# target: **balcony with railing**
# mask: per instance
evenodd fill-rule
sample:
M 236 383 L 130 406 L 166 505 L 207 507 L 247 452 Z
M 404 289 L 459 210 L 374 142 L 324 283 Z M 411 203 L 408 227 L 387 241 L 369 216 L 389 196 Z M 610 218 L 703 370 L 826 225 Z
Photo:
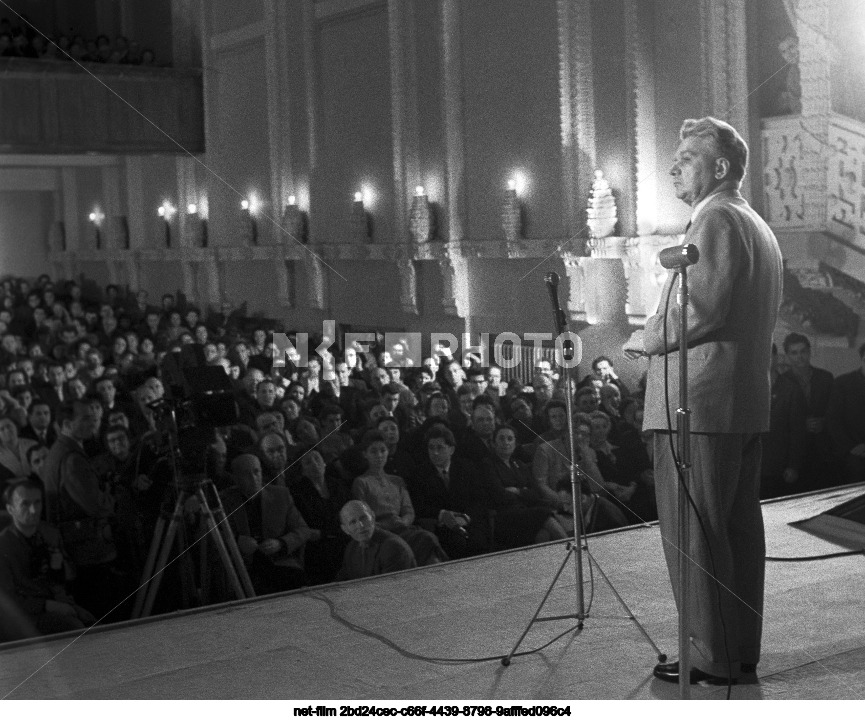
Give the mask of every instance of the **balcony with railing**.
M 0 152 L 21 154 L 118 153 L 177 153 L 182 148 L 192 153 L 204 151 L 204 130 L 201 70 L 90 64 L 86 67 L 66 62 L 35 61 L 13 58 L 1 58 L 0 67 Z

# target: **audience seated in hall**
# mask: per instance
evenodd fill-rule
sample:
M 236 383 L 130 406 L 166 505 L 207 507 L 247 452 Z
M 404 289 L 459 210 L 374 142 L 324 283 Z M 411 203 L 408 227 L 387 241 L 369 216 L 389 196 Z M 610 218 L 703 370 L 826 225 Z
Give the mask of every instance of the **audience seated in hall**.
M 539 358 L 527 388 L 508 370 L 441 351 L 410 367 L 407 342 L 338 348 L 303 367 L 298 356 L 274 366 L 272 332 L 282 330 L 274 321 L 247 318 L 243 309 L 192 307 L 181 295 L 163 294 L 153 306 L 146 291 L 129 294 L 112 285 L 97 297 L 75 283 L 55 283 L 43 275 L 34 282 L 10 277 L 0 282 L 0 485 L 27 477 L 42 491 L 43 520 L 55 525 L 68 560 L 78 567 L 75 581 L 57 599 L 68 624 L 83 624 L 71 602 L 109 620 L 129 618 L 128 604 L 116 606 L 140 578 L 158 519 L 174 484 L 166 427 L 169 408 L 197 367 L 222 368 L 240 414 L 214 426 L 200 459 L 222 496 L 239 548 L 259 593 L 373 574 L 565 537 L 573 532 L 566 403 L 550 362 Z M 576 482 L 588 531 L 604 530 L 654 518 L 651 440 L 642 430 L 642 400 L 627 391 L 608 359 L 600 357 L 573 396 Z M 774 375 L 772 430 L 767 437 L 763 471 L 778 493 L 808 487 L 790 481 L 822 468 L 819 442 L 824 434 L 829 461 L 859 479 L 858 447 L 865 443 L 857 383 L 865 388 L 862 369 L 833 380 L 807 363 L 808 338 L 791 336 Z M 166 572 L 157 611 L 180 607 L 180 575 Z M 200 527 L 200 511 L 188 507 L 184 520 L 191 539 Z M 30 632 L 60 628 L 27 613 Z M 204 602 L 223 600 L 214 592 Z M 789 354 L 793 369 L 783 372 Z

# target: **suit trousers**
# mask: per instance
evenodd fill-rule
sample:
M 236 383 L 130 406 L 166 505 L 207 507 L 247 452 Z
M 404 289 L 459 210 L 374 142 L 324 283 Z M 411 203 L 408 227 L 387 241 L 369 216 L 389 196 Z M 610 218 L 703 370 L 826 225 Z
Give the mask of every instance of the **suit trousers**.
M 688 556 L 693 562 L 690 574 L 690 588 L 684 596 L 678 586 L 678 477 L 670 446 L 671 434 L 656 430 L 654 440 L 656 494 L 662 540 L 677 607 L 687 603 L 693 648 L 698 652 L 691 659 L 693 666 L 711 675 L 738 678 L 741 664 L 755 664 L 759 661 L 762 627 L 765 563 L 765 539 L 762 513 L 759 501 L 761 453 L 761 440 L 758 434 L 691 434 L 692 467 L 690 491 L 703 525 L 691 514 Z

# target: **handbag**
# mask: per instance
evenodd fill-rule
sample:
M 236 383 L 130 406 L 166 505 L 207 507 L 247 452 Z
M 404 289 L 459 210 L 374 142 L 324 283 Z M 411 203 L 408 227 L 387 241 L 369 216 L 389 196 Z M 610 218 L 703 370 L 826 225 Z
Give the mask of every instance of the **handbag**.
M 107 518 L 87 518 L 59 523 L 59 528 L 67 555 L 79 567 L 94 566 L 111 562 L 117 558 L 117 550 L 110 524 Z

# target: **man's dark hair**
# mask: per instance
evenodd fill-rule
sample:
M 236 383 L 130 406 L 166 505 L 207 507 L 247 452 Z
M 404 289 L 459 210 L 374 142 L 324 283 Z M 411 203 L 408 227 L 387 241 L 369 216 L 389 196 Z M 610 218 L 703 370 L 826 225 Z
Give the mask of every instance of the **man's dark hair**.
M 443 440 L 447 446 L 455 447 L 456 444 L 453 432 L 446 426 L 440 423 L 437 423 L 430 427 L 424 438 L 424 448 L 428 447 L 430 441 L 437 439 Z
M 42 494 L 44 500 L 44 491 L 41 482 L 34 478 L 26 477 L 9 481 L 3 495 L 5 505 L 12 505 L 14 494 L 17 489 L 24 489 L 37 490 Z
M 495 413 L 497 411 L 496 407 L 495 402 L 491 396 L 486 393 L 482 393 L 473 400 L 473 411 L 480 406 L 483 405 L 491 407 Z
M 504 431 L 508 431 L 512 433 L 516 436 L 516 431 L 512 426 L 508 425 L 497 425 L 494 430 L 492 437 L 494 443 L 496 439 L 500 432 Z
M 49 412 L 51 409 L 51 405 L 46 401 L 39 396 L 35 396 L 30 406 L 27 411 L 28 417 L 32 414 L 37 406 L 45 406 L 49 408 Z
M 783 342 L 784 352 L 788 353 L 791 347 L 798 344 L 804 344 L 809 350 L 811 347 L 811 343 L 807 336 L 796 332 L 792 332 L 786 336 Z
M 73 421 L 75 417 L 77 408 L 85 408 L 89 409 L 90 403 L 86 398 L 79 399 L 70 399 L 65 401 L 59 406 L 57 414 L 57 423 L 62 427 L 64 423 Z
M 43 449 L 48 449 L 48 447 L 41 443 L 36 443 L 28 448 L 25 453 L 25 457 L 29 465 L 31 463 L 32 457 L 35 453 Z
M 865 343 L 864 343 L 859 347 L 858 351 L 860 359 L 861 361 L 865 356 Z
M 558 399 L 552 399 L 546 403 L 543 410 L 546 418 L 551 410 L 557 408 L 561 408 L 567 415 L 567 407 L 565 401 Z
M 424 410 L 428 416 L 433 401 L 437 399 L 444 399 L 450 407 L 450 402 L 448 397 L 444 393 L 440 391 L 435 391 L 430 394 L 427 398 Z
M 393 423 L 399 427 L 399 426 L 396 420 L 393 416 L 382 416 L 375 422 L 375 428 L 378 429 L 383 423 L 388 422 Z
M 361 452 L 365 451 L 373 444 L 378 442 L 385 443 L 384 435 L 379 430 L 368 430 L 363 435 L 359 445 Z
M 599 363 L 605 361 L 612 366 L 613 364 L 610 358 L 606 356 L 602 355 L 594 359 L 591 364 L 592 370 L 596 370 Z
M 109 435 L 116 433 L 121 432 L 130 440 L 130 434 L 127 428 L 118 424 L 114 424 L 116 425 L 109 426 L 104 432 L 102 436 L 104 442 L 107 447 L 107 440 Z
M 323 422 L 328 416 L 336 415 L 343 416 L 344 414 L 341 407 L 332 403 L 323 405 L 318 415 L 319 422 Z
M 393 382 L 388 383 L 382 386 L 380 396 L 398 394 L 401 392 L 401 387 L 397 384 Z

